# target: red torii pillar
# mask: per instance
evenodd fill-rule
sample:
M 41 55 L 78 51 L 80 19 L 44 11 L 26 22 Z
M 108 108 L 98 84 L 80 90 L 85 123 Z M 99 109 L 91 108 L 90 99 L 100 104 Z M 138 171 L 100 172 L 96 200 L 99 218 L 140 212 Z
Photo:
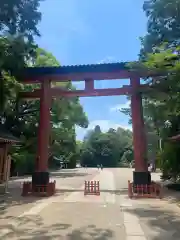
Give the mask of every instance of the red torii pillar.
M 151 181 L 150 173 L 148 171 L 147 157 L 147 153 L 146 136 L 144 126 L 143 112 L 142 103 L 142 98 L 141 93 L 138 92 L 138 89 L 140 89 L 140 79 L 139 77 L 135 77 L 130 79 L 130 83 L 133 91 L 131 98 L 131 108 L 132 120 L 133 136 L 134 154 L 135 166 L 135 170 L 133 174 L 133 178 L 134 184 L 149 184 Z
M 48 162 L 49 152 L 49 146 L 50 126 L 50 118 L 51 98 L 52 98 L 50 94 L 51 82 L 50 80 L 44 80 L 41 85 L 40 100 L 40 117 L 39 122 L 38 143 L 38 155 L 36 161 L 36 167 L 35 171 L 32 176 L 32 183 L 35 187 L 37 185 L 41 185 L 46 186 L 49 182 Z

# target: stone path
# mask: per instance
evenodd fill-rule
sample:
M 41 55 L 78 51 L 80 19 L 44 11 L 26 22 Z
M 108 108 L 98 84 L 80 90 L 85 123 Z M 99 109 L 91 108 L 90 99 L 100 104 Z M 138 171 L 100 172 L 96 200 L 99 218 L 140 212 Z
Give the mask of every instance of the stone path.
M 68 196 L 63 199 L 58 197 L 52 197 L 47 200 L 43 200 L 31 209 L 12 221 L 11 223 L 11 227 L 7 226 L 3 233 L 2 238 L 15 240 L 16 239 L 67 239 L 118 239 L 120 235 L 125 240 L 125 230 L 123 222 L 123 216 L 119 206 L 115 204 L 115 194 L 103 193 L 99 196 L 88 196 L 84 197 L 83 191 L 83 186 L 79 190 L 79 192 L 73 192 Z M 102 190 L 115 190 L 114 178 L 112 172 L 108 171 L 101 172 L 93 179 L 100 180 Z
M 66 195 L 62 194 L 46 199 L 38 200 L 38 202 L 17 217 L 5 218 L 4 221 L 0 221 L 0 239 L 24 240 L 26 239 L 37 240 L 41 239 L 50 240 L 62 239 L 67 240 L 112 240 L 120 239 L 125 240 L 161 240 L 180 239 L 180 235 L 178 231 L 180 228 L 180 209 L 173 204 L 169 204 L 165 201 L 161 200 L 129 200 L 124 190 L 117 192 L 113 171 L 104 169 L 91 179 L 100 181 L 101 196 L 84 196 L 83 191 L 83 186 L 79 187 L 75 184 Z
M 139 219 L 139 222 L 144 233 L 146 237 L 146 239 L 151 240 L 179 240 L 180 238 L 180 209 L 174 204 L 163 201 L 155 200 L 138 200 L 137 202 L 133 203 L 133 207 L 131 208 L 125 208 L 124 211 L 129 214 L 131 214 L 135 216 Z
M 110 203 L 115 204 L 116 200 L 115 199 L 115 184 L 113 174 L 112 172 L 107 170 L 104 170 L 100 172 L 90 180 L 95 181 L 100 181 L 100 188 L 101 192 L 100 196 L 84 196 L 83 192 L 84 186 L 83 184 L 79 190 L 80 191 L 74 192 L 68 196 L 63 200 L 66 202 L 88 202 L 93 203 L 91 202 L 100 203 L 106 203 L 106 202 Z

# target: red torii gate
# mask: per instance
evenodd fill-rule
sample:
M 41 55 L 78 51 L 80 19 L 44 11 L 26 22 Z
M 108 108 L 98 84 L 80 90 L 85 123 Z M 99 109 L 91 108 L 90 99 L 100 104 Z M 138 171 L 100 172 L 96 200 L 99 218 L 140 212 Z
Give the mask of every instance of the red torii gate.
M 73 66 L 51 67 L 34 67 L 26 68 L 22 76 L 21 82 L 24 84 L 28 84 L 41 83 L 41 89 L 35 89 L 31 92 L 21 92 L 20 97 L 26 99 L 40 98 L 40 115 L 38 141 L 38 159 L 36 172 L 32 175 L 32 183 L 35 185 L 48 185 L 49 181 L 48 164 L 48 150 L 50 131 L 50 115 L 51 99 L 58 96 L 69 97 L 77 96 L 81 97 L 92 96 L 103 96 L 126 95 L 131 95 L 132 126 L 133 130 L 134 159 L 135 161 L 135 171 L 133 175 L 134 184 L 149 184 L 151 180 L 150 177 L 150 173 L 148 172 L 146 154 L 146 139 L 144 127 L 141 91 L 145 86 L 140 84 L 140 78 L 149 76 L 149 73 L 145 72 L 132 71 L 127 67 L 127 63 L 112 63 L 108 64 L 101 64 L 85 65 Z M 124 86 L 120 88 L 104 89 L 94 89 L 94 80 L 104 80 L 106 79 L 130 79 L 130 85 Z M 52 87 L 50 82 L 65 82 L 67 81 L 85 81 L 85 89 L 72 91 L 57 87 Z

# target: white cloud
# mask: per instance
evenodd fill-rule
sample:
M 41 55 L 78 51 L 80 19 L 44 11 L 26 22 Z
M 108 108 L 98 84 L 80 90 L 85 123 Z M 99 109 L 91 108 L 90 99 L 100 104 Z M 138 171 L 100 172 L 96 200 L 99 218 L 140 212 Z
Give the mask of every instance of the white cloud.
M 99 125 L 101 129 L 102 132 L 105 132 L 109 130 L 109 128 L 117 129 L 119 127 L 126 129 L 132 130 L 132 129 L 131 125 L 120 124 L 109 120 L 97 120 L 90 122 L 90 123 L 87 129 L 83 129 L 79 127 L 76 128 L 77 139 L 78 139 L 82 140 L 85 135 L 88 132 L 86 131 L 93 130 L 97 124 L 98 125 Z
M 129 108 L 130 106 L 130 101 L 127 101 L 127 102 L 123 104 L 119 104 L 114 106 L 110 108 L 110 112 L 122 111 L 120 110 L 124 108 Z
M 111 56 L 108 56 L 103 59 L 97 62 L 99 64 L 106 63 L 110 63 L 117 62 L 117 59 L 115 57 Z

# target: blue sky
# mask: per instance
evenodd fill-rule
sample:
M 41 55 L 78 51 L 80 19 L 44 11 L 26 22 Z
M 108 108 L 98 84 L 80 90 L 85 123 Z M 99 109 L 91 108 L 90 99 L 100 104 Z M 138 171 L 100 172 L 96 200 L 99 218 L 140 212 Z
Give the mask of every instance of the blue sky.
M 146 26 L 147 20 L 142 10 L 143 0 L 56 0 L 45 0 L 41 5 L 40 9 L 42 13 L 42 20 L 39 26 L 42 37 L 37 39 L 39 46 L 53 53 L 62 65 L 83 64 L 87 64 L 105 62 L 130 61 L 137 59 L 140 47 L 139 37 L 145 35 L 146 31 Z M 90 124 L 88 129 L 92 129 L 95 125 L 100 125 L 102 130 L 106 132 L 110 127 L 114 128 L 120 127 L 131 129 L 131 127 L 128 123 L 128 117 L 118 111 L 121 107 L 128 106 L 128 102 L 125 96 L 112 96 L 110 97 L 81 98 L 80 100 L 89 119 Z M 129 80 L 106 80 L 104 81 L 96 81 L 95 87 L 100 88 L 106 88 L 119 87 L 125 84 L 128 84 Z M 82 139 L 87 130 L 77 128 L 77 138 Z M 79 81 L 76 85 L 79 90 L 85 86 Z

